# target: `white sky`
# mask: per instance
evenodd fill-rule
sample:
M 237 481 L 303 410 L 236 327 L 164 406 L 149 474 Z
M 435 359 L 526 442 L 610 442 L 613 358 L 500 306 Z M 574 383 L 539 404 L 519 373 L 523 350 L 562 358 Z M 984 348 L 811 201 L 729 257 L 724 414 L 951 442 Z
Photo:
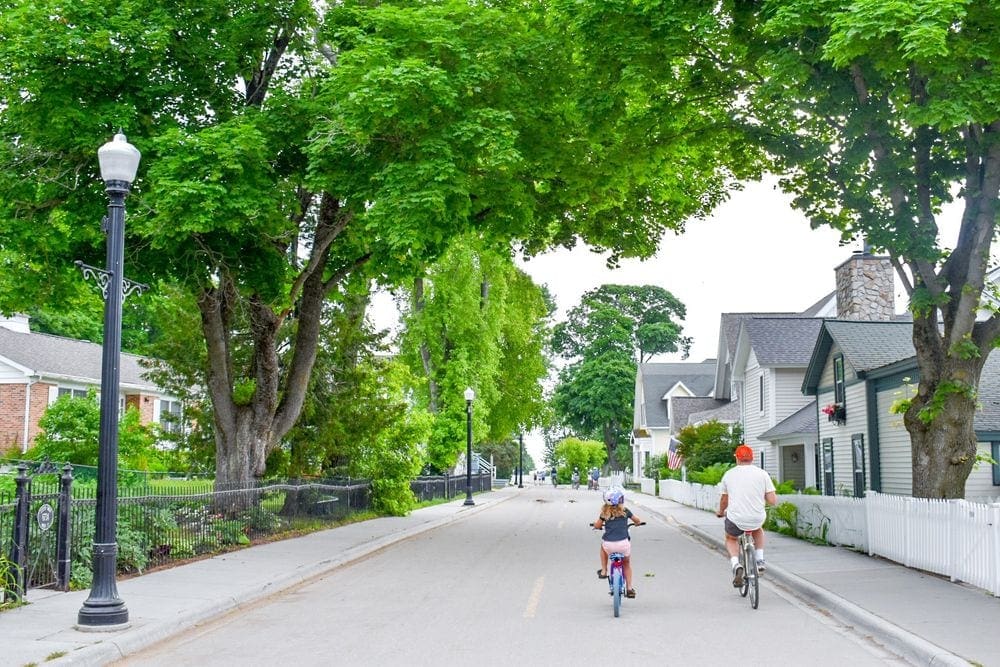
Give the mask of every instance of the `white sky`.
M 841 247 L 839 233 L 827 228 L 812 230 L 803 214 L 791 209 L 790 198 L 766 183 L 751 183 L 718 208 L 709 219 L 690 221 L 681 236 L 670 233 L 662 239 L 659 253 L 649 261 L 624 260 L 616 270 L 606 268 L 606 254 L 600 256 L 584 247 L 550 252 L 521 264 L 523 269 L 539 284 L 546 284 L 556 299 L 559 319 L 578 303 L 583 293 L 604 284 L 657 285 L 673 293 L 688 309 L 683 333 L 693 339 L 689 361 L 699 361 L 716 357 L 721 313 L 728 312 L 796 312 L 804 310 L 835 289 L 834 268 L 850 257 L 852 251 L 862 249 L 860 240 Z M 680 361 L 680 354 L 660 356 L 656 361 Z

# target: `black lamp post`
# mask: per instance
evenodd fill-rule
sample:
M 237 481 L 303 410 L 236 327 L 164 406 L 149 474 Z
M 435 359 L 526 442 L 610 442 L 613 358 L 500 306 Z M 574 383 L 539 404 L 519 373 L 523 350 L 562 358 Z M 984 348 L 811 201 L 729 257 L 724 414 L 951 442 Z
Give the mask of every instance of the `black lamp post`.
M 78 613 L 78 625 L 81 629 L 118 630 L 129 625 L 128 611 L 117 592 L 116 573 L 118 546 L 116 541 L 118 430 L 122 303 L 127 282 L 123 278 L 125 198 L 134 180 L 141 156 L 138 150 L 128 142 L 121 132 L 98 150 L 101 173 L 109 199 L 108 214 L 101 225 L 107 236 L 107 270 L 103 272 L 85 266 L 99 281 L 104 293 L 105 303 L 100 410 L 98 468 L 95 528 L 93 547 L 93 581 L 90 595 Z M 130 283 L 129 291 L 137 286 Z
M 472 406 L 475 395 L 474 390 L 470 387 L 465 390 L 464 395 L 466 402 L 467 424 L 466 481 L 466 498 L 463 505 L 475 505 L 474 501 L 472 497 L 471 474 L 472 434 Z
M 523 431 L 519 435 L 519 454 L 518 477 L 518 488 L 523 488 Z

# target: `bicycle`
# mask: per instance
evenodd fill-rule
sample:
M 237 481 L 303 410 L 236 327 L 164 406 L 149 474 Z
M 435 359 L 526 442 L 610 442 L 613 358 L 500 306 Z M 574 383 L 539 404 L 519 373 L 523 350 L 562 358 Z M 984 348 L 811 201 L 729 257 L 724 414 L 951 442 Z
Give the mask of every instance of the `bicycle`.
M 612 598 L 613 608 L 613 614 L 616 618 L 620 616 L 621 600 L 625 597 L 626 585 L 624 574 L 624 554 L 617 552 L 613 552 L 608 555 L 608 571 L 609 593 Z M 646 525 L 644 521 L 637 524 L 632 524 L 632 526 L 637 526 Z M 593 523 L 589 524 L 593 529 Z
M 751 530 L 744 530 L 738 539 L 739 547 L 739 564 L 743 569 L 743 580 L 739 590 L 741 597 L 745 597 L 749 595 L 749 599 L 752 609 L 757 609 L 759 604 L 759 574 L 757 569 L 755 553 L 756 549 Z

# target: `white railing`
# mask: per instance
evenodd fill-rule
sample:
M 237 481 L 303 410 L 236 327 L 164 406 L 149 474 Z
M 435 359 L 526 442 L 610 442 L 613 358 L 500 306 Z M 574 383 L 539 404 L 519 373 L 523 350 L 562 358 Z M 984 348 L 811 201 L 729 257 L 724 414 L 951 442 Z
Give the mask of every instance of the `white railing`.
M 1000 503 L 974 503 L 963 500 L 933 500 L 891 495 L 868 491 L 865 498 L 806 495 L 779 495 L 779 503 L 791 503 L 797 507 L 796 530 L 800 537 L 822 540 L 832 544 L 852 547 L 912 567 L 939 574 L 982 588 L 1000 598 Z M 716 487 L 663 479 L 660 483 L 660 497 L 713 512 L 717 509 L 719 497 Z

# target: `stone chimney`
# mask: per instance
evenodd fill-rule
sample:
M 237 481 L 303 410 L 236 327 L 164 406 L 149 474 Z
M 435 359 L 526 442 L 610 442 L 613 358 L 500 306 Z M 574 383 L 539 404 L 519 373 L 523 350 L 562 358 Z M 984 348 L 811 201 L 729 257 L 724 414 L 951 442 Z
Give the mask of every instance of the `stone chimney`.
M 894 295 L 895 291 L 893 269 L 889 258 L 885 256 L 874 256 L 865 251 L 855 251 L 851 257 L 835 269 L 836 281 L 837 315 L 839 319 L 874 321 L 888 321 L 895 319 Z

